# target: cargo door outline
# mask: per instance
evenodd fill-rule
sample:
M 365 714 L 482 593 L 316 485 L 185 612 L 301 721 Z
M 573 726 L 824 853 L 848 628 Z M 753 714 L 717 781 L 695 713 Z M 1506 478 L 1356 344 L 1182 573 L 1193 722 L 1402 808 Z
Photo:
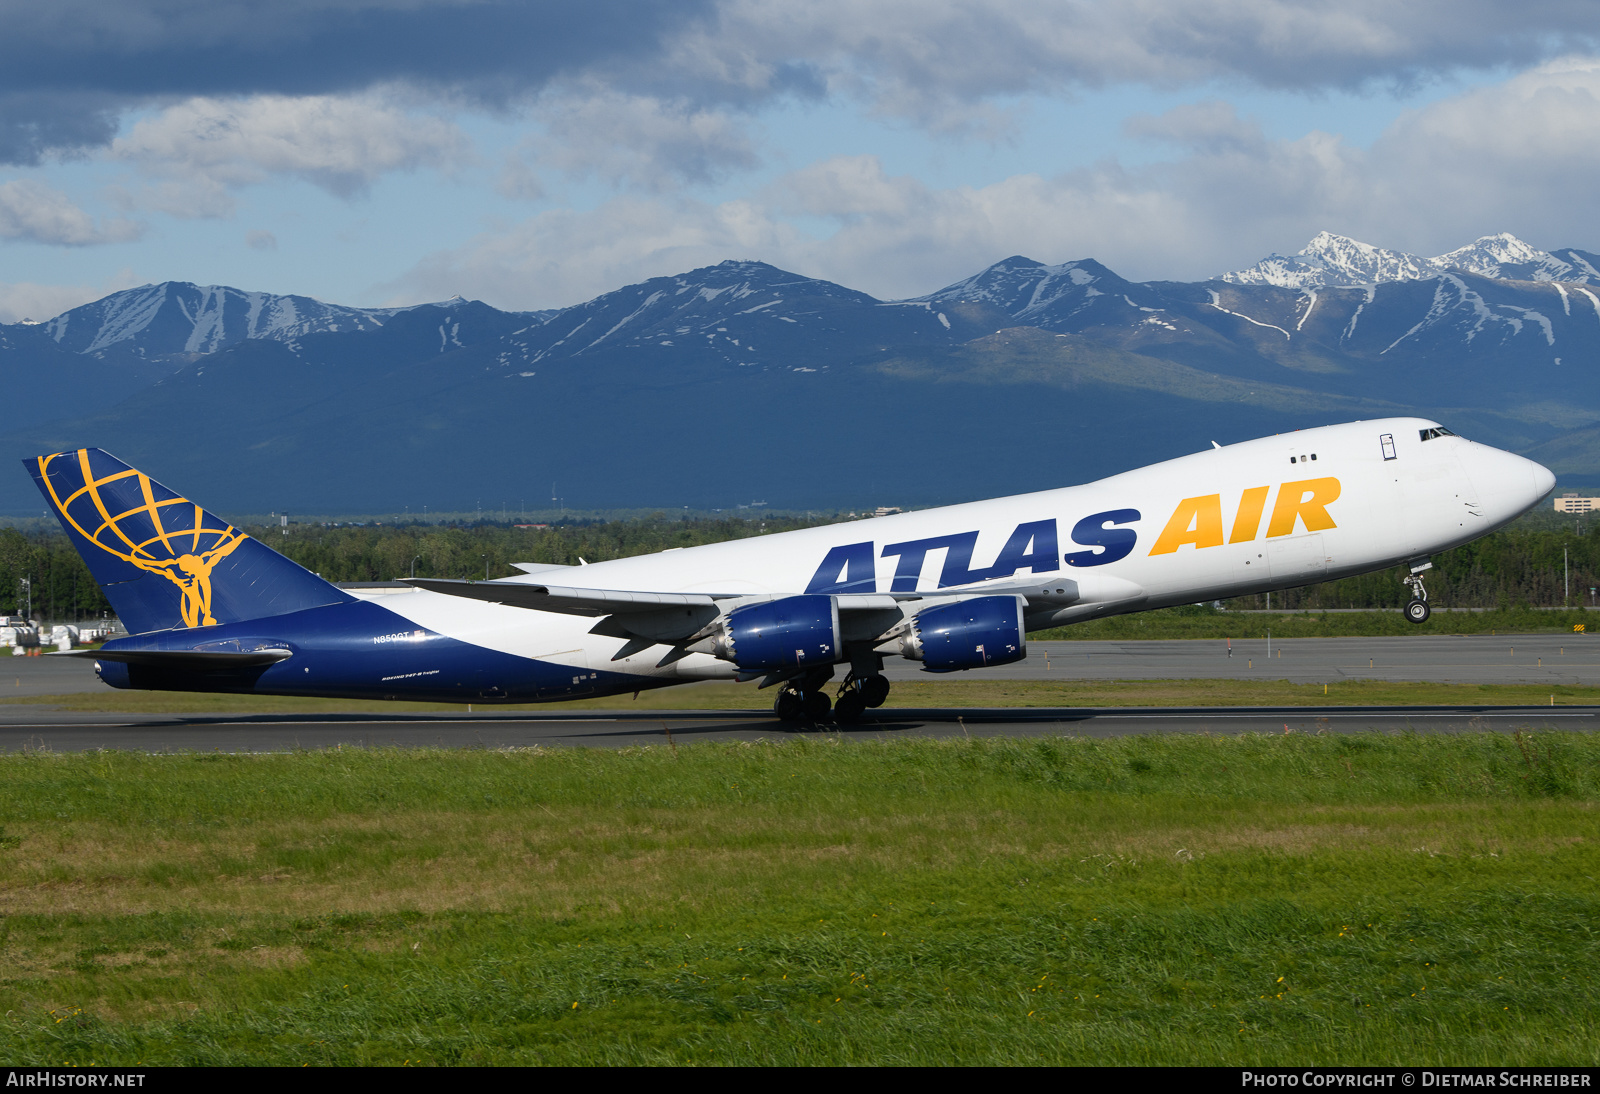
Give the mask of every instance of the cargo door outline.
M 546 671 L 550 674 L 542 679 L 537 690 L 538 698 L 576 697 L 591 694 L 595 691 L 598 674 L 591 671 L 587 648 L 578 648 L 544 655 L 538 659 L 546 661 Z

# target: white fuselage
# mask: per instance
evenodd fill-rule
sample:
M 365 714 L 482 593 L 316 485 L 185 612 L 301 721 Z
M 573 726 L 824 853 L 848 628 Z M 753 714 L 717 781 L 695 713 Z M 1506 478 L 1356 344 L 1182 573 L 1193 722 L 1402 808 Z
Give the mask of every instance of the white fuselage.
M 1544 467 L 1518 456 L 1447 434 L 1423 439 L 1438 424 L 1424 419 L 1398 418 L 1309 429 L 1208 450 L 1082 485 L 573 567 L 538 568 L 506 582 L 592 589 L 769 597 L 828 591 L 844 597 L 935 590 L 1035 587 L 1027 596 L 1026 623 L 1031 630 L 1099 616 L 1300 586 L 1420 559 L 1480 537 L 1528 510 L 1550 491 L 1555 479 Z M 571 667 L 575 674 L 604 669 L 612 691 L 735 676 L 735 666 L 703 652 L 662 663 L 669 645 L 633 651 L 614 661 L 628 640 L 592 634 L 595 619 L 477 601 L 421 590 L 357 593 L 425 629 L 495 651 Z

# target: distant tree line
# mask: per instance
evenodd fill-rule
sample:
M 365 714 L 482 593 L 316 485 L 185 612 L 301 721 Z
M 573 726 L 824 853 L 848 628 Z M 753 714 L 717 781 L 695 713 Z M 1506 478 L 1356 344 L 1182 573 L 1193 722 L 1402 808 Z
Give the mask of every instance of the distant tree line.
M 24 534 L 13 528 L 0 529 L 0 615 L 20 615 L 27 609 L 29 593 L 24 590 L 24 581 L 31 583 L 31 603 L 35 617 L 53 622 L 98 619 L 111 608 L 80 558 L 62 532 Z
M 248 531 L 303 566 L 334 582 L 390 581 L 408 577 L 497 578 L 515 574 L 514 562 L 574 565 L 827 524 L 839 518 L 767 517 L 675 520 L 664 515 L 645 519 L 560 522 L 546 527 L 522 527 L 501 523 L 462 525 L 295 524 L 288 527 L 249 527 Z M 1600 588 L 1600 526 L 1590 531 L 1571 527 L 1507 529 L 1436 557 L 1426 579 L 1433 603 L 1439 607 L 1561 606 L 1563 602 L 1563 552 L 1566 548 L 1571 605 L 1591 606 L 1590 587 Z M 58 532 L 30 532 L 0 528 L 0 614 L 18 614 L 24 606 L 21 580 L 31 581 L 34 616 L 51 622 L 95 619 L 112 610 L 65 536 Z M 1399 569 L 1272 593 L 1272 608 L 1373 608 L 1402 606 L 1408 595 Z M 1265 595 L 1227 601 L 1231 608 L 1267 607 Z
M 754 536 L 834 522 L 837 517 L 811 519 L 788 516 L 712 519 L 674 519 L 664 515 L 645 519 L 563 522 L 540 528 L 488 522 L 469 525 L 411 524 L 293 524 L 287 527 L 247 526 L 244 530 L 301 565 L 332 582 L 391 581 L 412 576 L 462 578 L 506 577 L 520 572 L 511 564 L 521 562 L 573 565 Z M 0 614 L 20 614 L 26 604 L 20 583 L 31 580 L 34 616 L 51 622 L 96 619 L 112 610 L 64 533 L 29 532 L 0 528 Z

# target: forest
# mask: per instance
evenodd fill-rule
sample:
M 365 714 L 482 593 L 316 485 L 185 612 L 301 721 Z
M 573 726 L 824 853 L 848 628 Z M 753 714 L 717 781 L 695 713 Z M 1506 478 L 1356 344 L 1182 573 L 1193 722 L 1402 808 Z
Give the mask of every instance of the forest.
M 408 577 L 497 578 L 515 574 L 514 562 L 577 564 L 767 534 L 836 522 L 840 517 L 766 516 L 682 519 L 662 514 L 641 519 L 568 521 L 533 527 L 490 521 L 460 524 L 297 523 L 286 527 L 246 526 L 247 531 L 303 566 L 334 582 L 389 581 Z M 1600 528 L 1526 517 L 1509 528 L 1437 556 L 1427 581 L 1434 607 L 1514 608 L 1521 607 L 1595 606 L 1595 588 L 1600 586 Z M 103 617 L 111 608 L 63 533 L 0 528 L 0 615 L 22 614 L 30 600 L 34 617 L 46 622 L 72 622 Z M 1408 596 L 1397 569 L 1270 594 L 1272 609 L 1389 608 L 1402 606 Z M 1224 601 L 1225 608 L 1267 608 L 1264 595 Z

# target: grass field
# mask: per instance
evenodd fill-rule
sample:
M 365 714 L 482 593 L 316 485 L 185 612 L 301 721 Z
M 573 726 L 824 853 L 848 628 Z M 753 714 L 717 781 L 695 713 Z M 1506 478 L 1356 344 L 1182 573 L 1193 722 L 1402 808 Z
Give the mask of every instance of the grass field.
M 1600 687 L 1536 685 L 1487 685 L 1350 680 L 1329 685 L 1215 679 L 1046 682 L 977 679 L 913 681 L 895 683 L 885 709 L 1021 707 L 1250 706 L 1492 706 L 1600 704 Z M 224 713 L 307 714 L 330 713 L 396 714 L 438 712 L 461 713 L 461 705 L 173 692 L 124 692 L 107 688 L 92 692 L 0 699 L 0 706 L 40 704 L 80 711 L 191 714 Z M 555 715 L 564 710 L 770 710 L 774 692 L 746 684 L 707 683 L 682 686 L 641 693 L 555 704 L 525 705 L 474 704 L 474 712 L 533 711 Z
M 1536 734 L 850 742 L 801 737 L 775 744 L 495 752 L 366 750 L 261 756 L 15 755 L 0 757 L 0 1004 L 8 1063 L 1294 1063 L 1600 1064 L 1599 735 Z

